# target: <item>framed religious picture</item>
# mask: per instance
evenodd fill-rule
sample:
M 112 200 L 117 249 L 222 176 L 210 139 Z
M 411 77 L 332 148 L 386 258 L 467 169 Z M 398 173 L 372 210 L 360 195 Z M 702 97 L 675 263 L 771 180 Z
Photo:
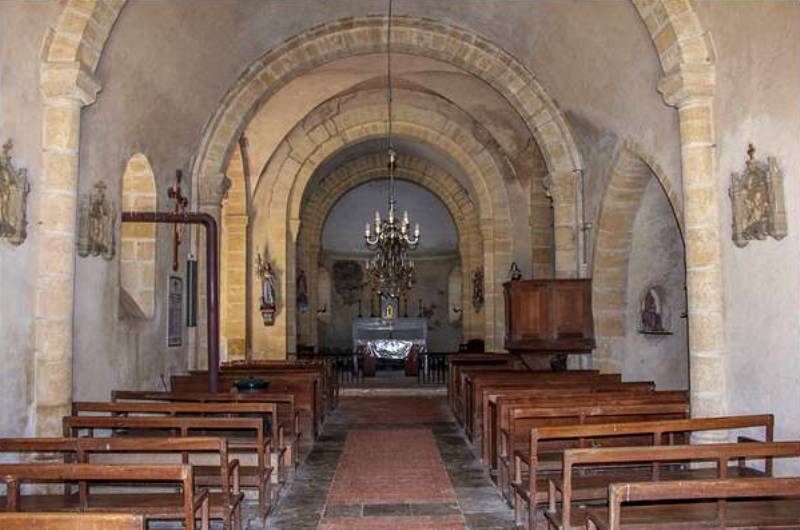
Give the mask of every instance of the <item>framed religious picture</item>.
M 167 347 L 178 347 L 182 346 L 183 330 L 183 277 L 176 275 L 170 275 L 168 286 L 168 310 Z

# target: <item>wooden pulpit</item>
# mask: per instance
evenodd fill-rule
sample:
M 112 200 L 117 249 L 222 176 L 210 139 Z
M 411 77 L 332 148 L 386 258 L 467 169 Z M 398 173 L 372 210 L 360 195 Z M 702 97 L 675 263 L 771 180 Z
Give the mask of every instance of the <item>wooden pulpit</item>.
M 591 280 L 585 279 L 568 280 L 523 280 L 504 283 L 506 327 L 505 348 L 513 353 L 590 353 L 595 346 L 591 299 Z

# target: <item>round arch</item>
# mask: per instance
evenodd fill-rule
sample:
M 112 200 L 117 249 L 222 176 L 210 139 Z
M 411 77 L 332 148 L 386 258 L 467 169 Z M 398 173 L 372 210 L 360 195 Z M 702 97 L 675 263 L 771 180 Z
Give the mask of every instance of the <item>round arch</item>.
M 601 204 L 592 270 L 592 294 L 597 347 L 593 356 L 596 367 L 606 372 L 619 372 L 622 367 L 621 350 L 626 333 L 625 318 L 628 301 L 627 288 L 630 256 L 632 251 L 633 231 L 635 220 L 648 184 L 655 178 L 664 192 L 673 210 L 678 227 L 682 232 L 681 207 L 673 188 L 672 181 L 649 155 L 644 154 L 640 146 L 630 141 L 625 141 L 619 146 L 611 167 L 610 176 Z
M 279 350 L 287 347 L 280 340 L 287 340 L 291 352 L 295 335 L 293 319 L 285 317 L 294 314 L 294 287 L 295 239 L 299 232 L 301 203 L 306 186 L 317 168 L 326 160 L 347 147 L 368 140 L 384 138 L 386 134 L 385 104 L 361 107 L 319 121 L 303 120 L 315 125 L 308 131 L 300 124 L 287 136 L 268 163 L 262 176 L 272 187 L 269 193 L 260 186 L 252 204 L 269 204 L 265 212 L 254 208 L 254 216 L 266 215 L 270 219 L 286 220 L 286 228 L 272 230 L 260 238 L 267 238 L 271 256 L 286 267 L 283 283 L 286 313 L 271 330 L 267 350 Z M 513 241 L 510 236 L 511 216 L 506 189 L 502 182 L 505 166 L 475 135 L 474 127 L 467 128 L 437 111 L 405 104 L 395 106 L 394 131 L 398 137 L 404 137 L 444 153 L 460 167 L 476 191 L 475 201 L 480 212 L 484 256 L 483 265 L 487 281 L 485 297 L 486 340 L 488 347 L 499 348 L 504 326 L 504 310 L 499 286 L 511 262 Z M 258 230 L 258 220 L 251 220 L 254 230 Z M 280 339 L 274 334 L 284 334 L 285 338 Z M 254 347 L 260 345 L 254 336 Z M 260 240 L 254 232 L 254 242 Z
M 311 284 L 315 283 L 324 224 L 331 210 L 342 196 L 359 185 L 386 177 L 386 159 L 382 154 L 370 154 L 342 165 L 325 178 L 307 197 L 303 205 L 298 242 L 298 256 Z M 463 285 L 469 285 L 469 272 L 483 263 L 483 247 L 478 210 L 461 184 L 451 175 L 439 167 L 419 158 L 401 155 L 398 160 L 397 178 L 418 184 L 435 194 L 445 205 L 456 225 L 458 233 Z M 482 315 L 469 311 L 464 311 L 462 325 L 464 337 L 470 338 L 484 336 Z M 316 293 L 311 289 L 310 294 L 310 320 L 307 324 L 312 344 L 317 342 L 316 323 L 313 317 L 317 304 Z M 469 307 L 469 298 L 462 297 L 462 307 Z

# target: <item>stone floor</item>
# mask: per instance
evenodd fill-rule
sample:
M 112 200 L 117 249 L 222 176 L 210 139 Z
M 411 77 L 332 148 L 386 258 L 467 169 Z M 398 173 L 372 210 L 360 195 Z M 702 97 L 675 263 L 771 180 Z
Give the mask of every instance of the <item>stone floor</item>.
M 342 397 L 338 408 L 328 419 L 322 434 L 304 463 L 298 469 L 292 482 L 282 493 L 277 505 L 264 527 L 256 518 L 249 519 L 247 530 L 353 529 L 442 530 L 487 530 L 514 529 L 513 514 L 500 497 L 483 468 L 472 452 L 447 407 L 445 398 L 434 391 L 426 395 L 371 395 Z

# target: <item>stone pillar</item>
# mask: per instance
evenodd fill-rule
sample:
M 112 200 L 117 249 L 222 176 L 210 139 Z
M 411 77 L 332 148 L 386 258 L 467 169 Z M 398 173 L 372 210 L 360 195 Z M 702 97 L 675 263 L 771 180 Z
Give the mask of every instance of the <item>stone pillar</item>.
M 579 268 L 578 261 L 580 257 L 578 245 L 579 244 L 576 193 L 576 174 L 572 171 L 549 175 L 546 179 L 547 192 L 552 201 L 553 207 L 555 259 L 555 278 L 574 278 L 578 277 Z
M 42 176 L 35 191 L 37 198 L 36 260 L 34 341 L 35 405 L 35 436 L 58 436 L 61 432 L 61 416 L 69 414 L 72 398 L 73 319 L 76 246 L 79 166 L 80 115 L 82 107 L 94 103 L 100 85 L 77 63 L 43 63 L 41 73 L 41 86 L 44 108 Z
M 726 409 L 725 381 L 723 284 L 721 262 L 720 194 L 715 165 L 715 138 L 712 97 L 715 79 L 713 65 L 684 65 L 677 72 L 664 77 L 659 84 L 659 89 L 667 103 L 678 108 L 682 151 L 682 160 L 686 262 L 692 415 L 698 417 L 724 414 Z
M 208 338 L 207 334 L 208 316 L 206 305 L 207 294 L 206 287 L 206 240 L 205 227 L 196 227 L 197 232 L 196 236 L 197 246 L 196 252 L 198 264 L 197 332 L 194 367 L 198 369 L 208 369 Z M 219 175 L 217 182 L 200 182 L 198 193 L 198 212 L 211 215 L 217 222 L 219 231 L 221 224 L 222 201 L 230 185 L 230 181 L 223 175 Z M 222 239 L 218 236 L 218 242 Z

